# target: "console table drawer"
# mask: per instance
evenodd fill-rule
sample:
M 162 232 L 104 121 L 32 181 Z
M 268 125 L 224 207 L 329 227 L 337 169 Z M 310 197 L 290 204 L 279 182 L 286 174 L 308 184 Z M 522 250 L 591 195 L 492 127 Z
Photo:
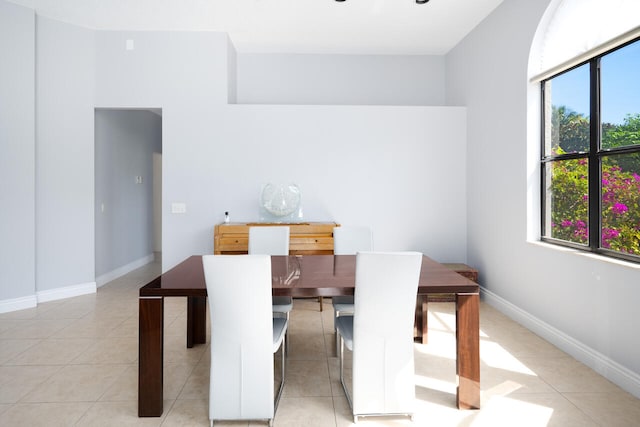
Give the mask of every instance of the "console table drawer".
M 330 253 L 333 253 L 333 237 L 327 237 L 295 236 L 290 237 L 290 252 L 301 251 L 330 251 Z
M 247 252 L 248 244 L 248 236 L 230 237 L 222 237 L 220 240 L 220 246 L 224 248 L 228 252 Z
M 247 253 L 248 249 L 249 231 L 249 227 L 260 226 L 281 226 L 285 225 L 290 227 L 290 254 L 294 255 L 329 254 L 333 254 L 333 228 L 339 226 L 337 223 L 321 223 L 312 222 L 308 223 L 283 224 L 265 223 L 225 223 L 216 225 L 214 229 L 214 254 L 234 254 Z

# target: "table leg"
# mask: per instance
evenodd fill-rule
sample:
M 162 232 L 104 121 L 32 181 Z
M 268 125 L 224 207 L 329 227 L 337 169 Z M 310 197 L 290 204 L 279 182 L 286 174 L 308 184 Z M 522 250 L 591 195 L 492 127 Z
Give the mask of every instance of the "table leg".
M 206 309 L 207 301 L 206 297 L 197 297 L 189 296 L 187 304 L 187 348 L 191 348 L 196 344 L 202 344 L 206 342 Z
M 138 417 L 157 417 L 162 415 L 163 409 L 163 305 L 164 301 L 163 297 L 139 297 L 139 358 L 138 401 Z
M 428 325 L 427 321 L 428 317 L 427 295 L 417 295 L 415 312 L 414 329 L 414 342 L 423 344 L 427 344 L 428 334 Z
M 480 369 L 479 346 L 479 294 L 456 294 L 456 333 L 458 386 L 457 391 L 457 405 L 459 409 L 480 409 Z

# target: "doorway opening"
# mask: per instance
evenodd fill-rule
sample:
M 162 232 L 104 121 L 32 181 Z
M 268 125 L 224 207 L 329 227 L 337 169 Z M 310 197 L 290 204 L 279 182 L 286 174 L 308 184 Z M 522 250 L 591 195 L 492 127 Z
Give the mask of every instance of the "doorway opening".
M 96 285 L 100 286 L 148 263 L 161 261 L 162 237 L 162 109 L 136 109 L 96 108 L 95 113 L 95 182 L 95 257 Z

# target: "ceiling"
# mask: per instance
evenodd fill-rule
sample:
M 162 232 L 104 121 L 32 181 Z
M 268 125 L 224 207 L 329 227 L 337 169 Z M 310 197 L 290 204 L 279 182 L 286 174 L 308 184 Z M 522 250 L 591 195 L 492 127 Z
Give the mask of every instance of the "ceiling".
M 340 2 L 333 0 L 54 0 L 7 0 L 14 3 L 30 7 L 39 15 L 85 27 L 103 30 L 210 30 L 227 32 L 239 53 L 385 54 L 416 55 L 444 55 L 458 43 L 504 0 L 431 0 L 425 4 L 416 4 L 414 0 L 348 0 Z

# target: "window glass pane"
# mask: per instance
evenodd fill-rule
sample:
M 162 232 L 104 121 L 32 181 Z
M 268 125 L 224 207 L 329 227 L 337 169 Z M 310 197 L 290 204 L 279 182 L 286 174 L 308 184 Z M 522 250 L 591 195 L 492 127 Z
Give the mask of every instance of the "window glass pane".
M 545 82 L 545 155 L 581 152 L 588 152 L 590 144 L 589 114 L 590 110 L 589 63 L 567 72 Z
M 545 177 L 546 181 L 545 202 L 546 210 L 545 217 L 547 221 L 545 225 L 545 236 L 577 243 L 588 245 L 588 159 L 573 159 L 567 160 L 550 162 L 545 164 Z
M 607 149 L 635 145 L 640 145 L 640 42 L 636 42 L 604 56 L 601 60 L 601 101 L 602 135 L 601 149 Z
M 601 235 L 601 247 L 614 250 L 623 253 L 640 255 L 640 153 L 634 153 L 603 157 L 601 166 L 602 176 L 601 196 L 602 200 L 601 215 L 602 220 Z

